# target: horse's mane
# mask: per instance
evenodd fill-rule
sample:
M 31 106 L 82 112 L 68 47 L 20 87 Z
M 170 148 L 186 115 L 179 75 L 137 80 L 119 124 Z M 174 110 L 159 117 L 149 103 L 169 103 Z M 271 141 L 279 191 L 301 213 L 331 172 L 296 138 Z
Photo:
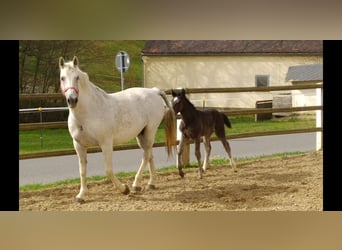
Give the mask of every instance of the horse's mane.
M 97 86 L 89 80 L 89 75 L 85 72 L 81 70 L 78 66 L 76 67 L 71 66 L 73 65 L 72 62 L 67 62 L 69 63 L 65 63 L 65 66 L 69 67 L 69 69 L 75 70 L 79 72 L 80 73 L 80 77 L 87 83 L 88 83 L 89 87 L 95 91 L 99 91 L 104 94 L 106 95 L 107 94 L 104 90 Z

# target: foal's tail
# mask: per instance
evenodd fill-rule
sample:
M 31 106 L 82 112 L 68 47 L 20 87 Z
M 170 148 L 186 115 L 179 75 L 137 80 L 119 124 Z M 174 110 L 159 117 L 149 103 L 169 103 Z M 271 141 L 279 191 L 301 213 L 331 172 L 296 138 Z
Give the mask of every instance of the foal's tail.
M 223 113 L 221 113 L 223 117 L 224 121 L 224 122 L 228 128 L 232 128 L 232 126 L 229 119 L 228 120 L 228 116 L 227 116 Z
M 176 116 L 174 111 L 166 96 L 165 92 L 159 90 L 159 94 L 163 99 L 168 108 L 164 116 L 165 128 L 166 142 L 165 142 L 167 149 L 168 156 L 172 155 L 173 151 L 172 149 L 176 149 L 177 142 L 176 137 Z

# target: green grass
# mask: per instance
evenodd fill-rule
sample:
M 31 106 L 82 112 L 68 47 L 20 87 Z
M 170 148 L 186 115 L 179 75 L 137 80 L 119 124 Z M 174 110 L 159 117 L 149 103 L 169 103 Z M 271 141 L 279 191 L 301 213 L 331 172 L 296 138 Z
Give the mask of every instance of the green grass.
M 65 185 L 74 184 L 80 184 L 80 178 L 75 178 L 73 179 L 69 179 L 48 184 L 34 184 L 26 185 L 19 187 L 19 192 L 26 191 L 41 190 L 51 188 L 53 188 Z M 277 159 L 282 157 L 291 156 L 295 156 L 304 154 L 304 152 L 298 152 L 281 153 L 256 157 L 247 157 L 239 158 L 235 159 L 236 163 L 239 164 L 252 162 L 257 160 L 268 159 Z M 210 167 L 219 167 L 227 164 L 227 159 L 223 158 L 213 158 L 210 162 Z M 157 173 L 166 173 L 176 171 L 176 166 L 170 166 L 158 169 L 157 168 Z M 93 182 L 107 180 L 107 176 L 94 176 L 90 177 L 87 177 L 87 182 Z M 127 178 L 135 176 L 136 172 L 120 172 L 115 175 L 119 178 Z M 184 169 L 197 168 L 197 163 L 193 162 L 189 164 L 191 165 L 185 167 Z M 144 174 L 149 174 L 146 170 Z
M 69 133 L 68 129 L 41 129 L 43 130 L 23 131 L 19 131 L 19 155 L 22 154 L 34 153 L 43 152 L 49 152 L 63 150 L 73 149 L 72 139 Z M 165 141 L 164 123 L 161 123 L 155 137 L 155 142 L 161 142 Z M 127 142 L 127 144 L 136 144 L 136 139 L 132 139 L 131 141 Z
M 43 130 L 27 131 L 19 131 L 19 155 L 22 154 L 57 151 L 62 150 L 73 149 L 72 139 L 67 129 L 41 129 Z M 266 121 L 256 122 L 254 116 L 231 116 L 230 120 L 232 124 L 232 129 L 225 128 L 229 139 L 229 135 L 248 133 L 257 132 L 274 131 L 292 129 L 310 128 L 315 127 L 315 120 L 314 115 L 304 119 L 299 117 L 275 118 Z M 165 141 L 164 124 L 162 123 L 157 132 L 155 142 L 161 142 Z M 135 138 L 127 144 L 136 144 Z

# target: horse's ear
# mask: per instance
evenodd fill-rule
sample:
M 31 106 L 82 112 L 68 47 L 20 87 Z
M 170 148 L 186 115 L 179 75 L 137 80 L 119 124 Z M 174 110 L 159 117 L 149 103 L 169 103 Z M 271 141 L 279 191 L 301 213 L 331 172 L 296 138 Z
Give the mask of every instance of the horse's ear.
M 74 67 L 78 67 L 79 63 L 77 56 L 74 56 L 73 59 L 73 63 Z
M 65 58 L 61 57 L 59 59 L 59 67 L 62 69 L 64 66 L 64 59 Z
M 174 98 L 176 95 L 176 91 L 175 93 L 174 89 L 171 89 L 171 93 Z
M 184 96 L 185 96 L 185 89 L 183 87 L 181 90 L 181 95 Z

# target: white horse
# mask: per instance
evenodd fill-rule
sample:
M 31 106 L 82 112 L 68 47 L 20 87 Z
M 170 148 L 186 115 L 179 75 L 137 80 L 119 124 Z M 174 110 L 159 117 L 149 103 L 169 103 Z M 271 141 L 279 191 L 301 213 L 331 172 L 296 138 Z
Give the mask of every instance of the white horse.
M 149 162 L 149 167 L 150 177 L 147 187 L 151 189 L 155 188 L 154 180 L 155 172 L 155 168 L 152 151 L 155 135 L 159 126 L 164 118 L 165 124 L 166 144 L 168 155 L 171 155 L 176 144 L 176 121 L 175 114 L 164 92 L 156 88 L 130 88 L 120 92 L 109 94 L 92 83 L 89 79 L 88 74 L 80 70 L 78 58 L 75 56 L 72 61 L 65 62 L 62 56 L 59 59 L 60 77 L 60 85 L 61 91 L 65 96 L 69 109 L 68 126 L 79 161 L 80 182 L 81 181 L 80 191 L 76 197 L 77 202 L 83 202 L 86 194 L 88 190 L 86 182 L 87 154 L 87 147 L 97 145 L 102 149 L 104 160 L 105 172 L 115 186 L 124 194 L 128 194 L 130 190 L 128 186 L 121 183 L 117 177 L 113 174 L 112 165 L 112 157 L 113 145 L 127 142 L 135 137 L 143 153 L 142 161 L 136 174 L 135 179 L 132 185 L 134 191 L 141 191 L 140 183 L 143 171 Z

